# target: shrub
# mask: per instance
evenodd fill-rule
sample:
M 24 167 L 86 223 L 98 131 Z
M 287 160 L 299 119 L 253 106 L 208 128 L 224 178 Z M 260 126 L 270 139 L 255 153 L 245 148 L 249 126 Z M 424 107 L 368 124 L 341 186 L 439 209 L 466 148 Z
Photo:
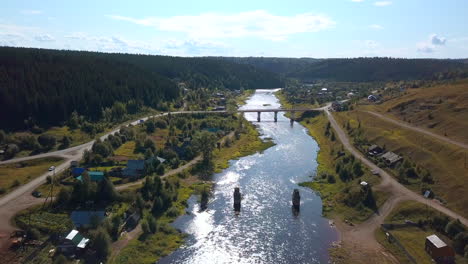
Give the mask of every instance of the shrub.
M 172 217 L 177 217 L 179 214 L 179 212 L 177 208 L 173 207 L 171 207 L 166 213 L 167 216 Z
M 330 174 L 327 176 L 327 182 L 332 184 L 336 182 L 336 180 L 334 176 Z

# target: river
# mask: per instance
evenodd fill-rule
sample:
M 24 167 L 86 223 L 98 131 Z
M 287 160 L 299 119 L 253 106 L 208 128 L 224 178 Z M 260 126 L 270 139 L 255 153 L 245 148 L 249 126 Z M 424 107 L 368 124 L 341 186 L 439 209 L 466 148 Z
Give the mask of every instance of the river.
M 230 167 L 222 172 L 214 175 L 215 186 L 206 211 L 200 212 L 196 197 L 189 198 L 189 214 L 179 217 L 172 225 L 188 234 L 185 245 L 170 255 L 160 260 L 160 264 L 175 263 L 204 264 L 221 263 L 329 263 L 328 249 L 337 238 L 336 231 L 329 226 L 328 220 L 321 216 L 322 204 L 320 197 L 308 188 L 298 187 L 298 183 L 311 180 L 317 168 L 317 153 L 319 148 L 315 140 L 307 134 L 307 130 L 298 123 L 290 124 L 290 120 L 279 113 L 277 123 L 273 122 L 273 113 L 262 113 L 260 123 L 257 122 L 257 113 L 248 113 L 244 116 L 256 125 L 264 138 L 270 138 L 277 144 L 263 152 L 230 161 Z M 279 108 L 280 104 L 272 90 L 257 90 L 242 108 L 246 109 L 271 108 Z M 294 188 L 299 188 L 301 196 L 301 207 L 299 215 L 294 215 L 291 208 L 291 197 Z M 239 187 L 243 197 L 241 212 L 237 216 L 233 211 L 233 192 L 235 187 Z

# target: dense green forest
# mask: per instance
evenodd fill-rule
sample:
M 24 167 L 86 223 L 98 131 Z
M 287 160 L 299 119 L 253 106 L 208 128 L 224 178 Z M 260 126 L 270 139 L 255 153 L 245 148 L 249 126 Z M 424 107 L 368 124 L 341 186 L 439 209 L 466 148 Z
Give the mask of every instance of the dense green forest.
M 123 54 L 109 54 L 101 53 L 102 56 L 134 64 L 147 70 L 155 72 L 174 80 L 186 82 L 193 88 L 201 88 L 236 89 L 254 89 L 277 88 L 283 86 L 283 82 L 278 75 L 268 70 L 243 63 L 242 64 L 221 59 L 202 57 L 181 57 Z
M 210 88 L 245 89 L 282 87 L 282 81 L 274 74 L 250 66 L 224 61 L 205 58 L 189 58 L 160 56 L 116 54 L 76 51 L 64 51 L 39 49 L 0 47 L 0 112 L 2 123 L 1 128 L 8 130 L 25 129 L 32 124 L 45 127 L 61 124 L 69 118 L 74 111 L 92 121 L 102 118 L 103 110 L 118 102 L 126 103 L 131 100 L 141 105 L 157 108 L 160 103 L 174 100 L 180 96 L 177 81 L 186 82 L 188 88 Z
M 419 59 L 383 58 L 384 57 L 366 58 L 334 59 L 286 58 L 249 58 L 224 58 L 228 60 L 251 65 L 266 70 L 281 74 L 283 77 L 294 78 L 307 82 L 311 81 L 320 80 L 355 82 L 391 81 L 404 80 L 413 80 L 432 79 L 437 78 L 441 75 L 460 75 L 459 71 L 464 72 L 468 72 L 468 66 L 465 60 Z

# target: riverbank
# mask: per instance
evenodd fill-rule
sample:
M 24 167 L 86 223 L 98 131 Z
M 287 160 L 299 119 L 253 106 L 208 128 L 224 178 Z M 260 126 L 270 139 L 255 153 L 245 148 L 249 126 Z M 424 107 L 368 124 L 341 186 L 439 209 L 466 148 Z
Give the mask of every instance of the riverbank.
M 331 220 L 331 225 L 335 226 L 339 234 L 340 242 L 334 247 L 330 249 L 330 255 L 334 263 L 360 263 L 368 258 L 377 260 L 383 256 L 375 254 L 373 242 L 354 245 L 348 241 L 350 237 L 354 237 L 353 225 L 367 221 L 387 199 L 389 194 L 369 188 L 365 198 L 360 182 L 364 181 L 371 186 L 376 186 L 381 179 L 373 175 L 359 162 L 351 155 L 345 151 L 342 144 L 338 140 L 323 111 L 311 117 L 299 117 L 297 121 L 307 128 L 309 134 L 316 140 L 320 147 L 317 158 L 318 166 L 314 180 L 300 184 L 318 192 L 323 202 L 322 212 L 325 217 Z M 282 94 L 276 94 L 282 105 L 292 106 Z M 368 201 L 369 193 L 372 200 Z
M 128 241 L 126 246 L 122 248 L 120 253 L 113 256 L 110 263 L 153 263 L 157 261 L 161 258 L 170 254 L 184 244 L 186 235 L 179 232 L 169 224 L 176 220 L 180 216 L 185 214 L 187 201 L 192 195 L 199 195 L 204 190 L 212 189 L 213 182 L 207 181 L 202 181 L 188 169 L 182 175 L 176 176 L 170 176 L 174 179 L 183 175 L 177 201 L 175 203 L 178 210 L 177 214 L 170 215 L 166 213 L 162 219 L 158 219 L 158 223 L 163 226 L 162 230 L 153 235 L 147 236 L 144 240 L 140 238 L 140 234 L 131 234 L 131 241 Z M 254 125 L 243 119 L 243 131 L 237 137 L 233 132 L 224 138 L 221 149 L 216 149 L 213 153 L 213 161 L 215 169 L 215 173 L 229 166 L 229 161 L 235 159 L 255 153 L 260 152 L 274 145 L 272 141 L 264 141 L 260 139 L 259 134 Z

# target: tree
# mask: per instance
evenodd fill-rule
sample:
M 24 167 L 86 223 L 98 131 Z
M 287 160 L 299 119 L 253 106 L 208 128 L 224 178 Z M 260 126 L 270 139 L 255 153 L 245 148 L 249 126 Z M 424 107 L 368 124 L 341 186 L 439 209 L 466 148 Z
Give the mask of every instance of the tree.
M 54 136 L 47 134 L 43 134 L 38 137 L 38 142 L 45 148 L 49 149 L 55 146 L 56 142 L 56 138 Z
M 8 158 L 12 158 L 20 151 L 19 147 L 15 144 L 8 144 L 7 148 L 5 152 L 5 156 L 8 160 Z
M 468 245 L 468 233 L 466 232 L 461 232 L 455 236 L 453 240 L 453 246 L 456 252 L 463 255 L 465 247 Z
M 56 197 L 55 203 L 58 205 L 66 205 L 69 201 L 71 197 L 70 193 L 68 189 L 69 188 L 61 188 L 58 194 L 57 195 L 57 199 Z
M 92 149 L 95 154 L 98 154 L 102 156 L 103 157 L 107 157 L 112 153 L 112 149 L 106 144 L 105 143 L 100 141 L 96 141 L 93 145 Z
M 154 140 L 149 139 L 151 138 L 146 138 L 144 142 L 144 148 L 146 149 L 150 149 L 153 153 L 156 149 L 156 147 L 153 141 Z
M 205 210 L 207 207 L 209 196 L 209 194 L 207 190 L 205 189 L 203 189 L 202 193 L 201 191 L 200 207 L 203 210 Z
M 354 176 L 358 177 L 362 176 L 364 172 L 363 173 L 362 167 L 360 162 L 356 162 L 353 164 L 353 168 L 352 168 Z
M 149 149 L 146 149 L 144 156 L 145 156 L 145 160 L 151 159 L 150 158 L 154 155 L 151 149 L 152 148 L 147 148 Z
M 61 254 L 57 256 L 56 256 L 53 262 L 53 264 L 67 264 L 68 262 L 66 257 Z
M 63 136 L 62 141 L 61 139 L 61 144 L 60 148 L 63 149 L 68 148 L 70 146 L 71 142 L 71 138 L 68 136 Z
M 5 132 L 4 131 L 0 129 L 0 144 L 3 144 L 5 142 L 6 138 L 7 137 Z
M 68 125 L 70 129 L 74 129 L 78 128 L 80 119 L 78 114 L 75 109 L 75 111 L 73 111 L 69 119 L 68 124 Z
M 141 226 L 142 230 L 144 234 L 150 234 L 151 232 L 149 228 L 148 221 L 147 223 L 146 219 L 142 221 Z
M 110 252 L 110 246 L 111 242 L 110 238 L 108 234 L 103 228 L 100 228 L 91 235 L 93 236 L 92 243 L 91 247 L 96 251 L 96 256 L 101 260 L 106 260 Z
M 151 133 L 155 132 L 156 127 L 154 121 L 152 120 L 147 120 L 145 123 L 147 133 Z
M 124 104 L 120 102 L 115 102 L 112 107 L 112 117 L 113 121 L 118 121 L 122 120 L 126 113 L 126 109 L 125 104 Z
M 160 197 L 156 197 L 154 200 L 152 210 L 153 215 L 159 216 L 163 211 L 164 209 L 164 205 L 162 199 Z
M 99 183 L 98 187 L 98 191 L 96 195 L 98 201 L 102 200 L 105 201 L 114 201 L 118 198 L 118 194 L 112 182 L 106 177 L 104 177 Z
M 148 215 L 147 217 L 147 221 L 150 232 L 154 234 L 155 233 L 156 233 L 158 228 L 156 220 L 152 215 Z
M 206 163 L 211 160 L 212 156 L 212 152 L 215 147 L 216 141 L 216 137 L 214 134 L 207 131 L 202 131 L 204 132 L 199 132 L 194 136 L 193 143 L 194 146 L 197 151 L 202 153 L 204 162 Z

